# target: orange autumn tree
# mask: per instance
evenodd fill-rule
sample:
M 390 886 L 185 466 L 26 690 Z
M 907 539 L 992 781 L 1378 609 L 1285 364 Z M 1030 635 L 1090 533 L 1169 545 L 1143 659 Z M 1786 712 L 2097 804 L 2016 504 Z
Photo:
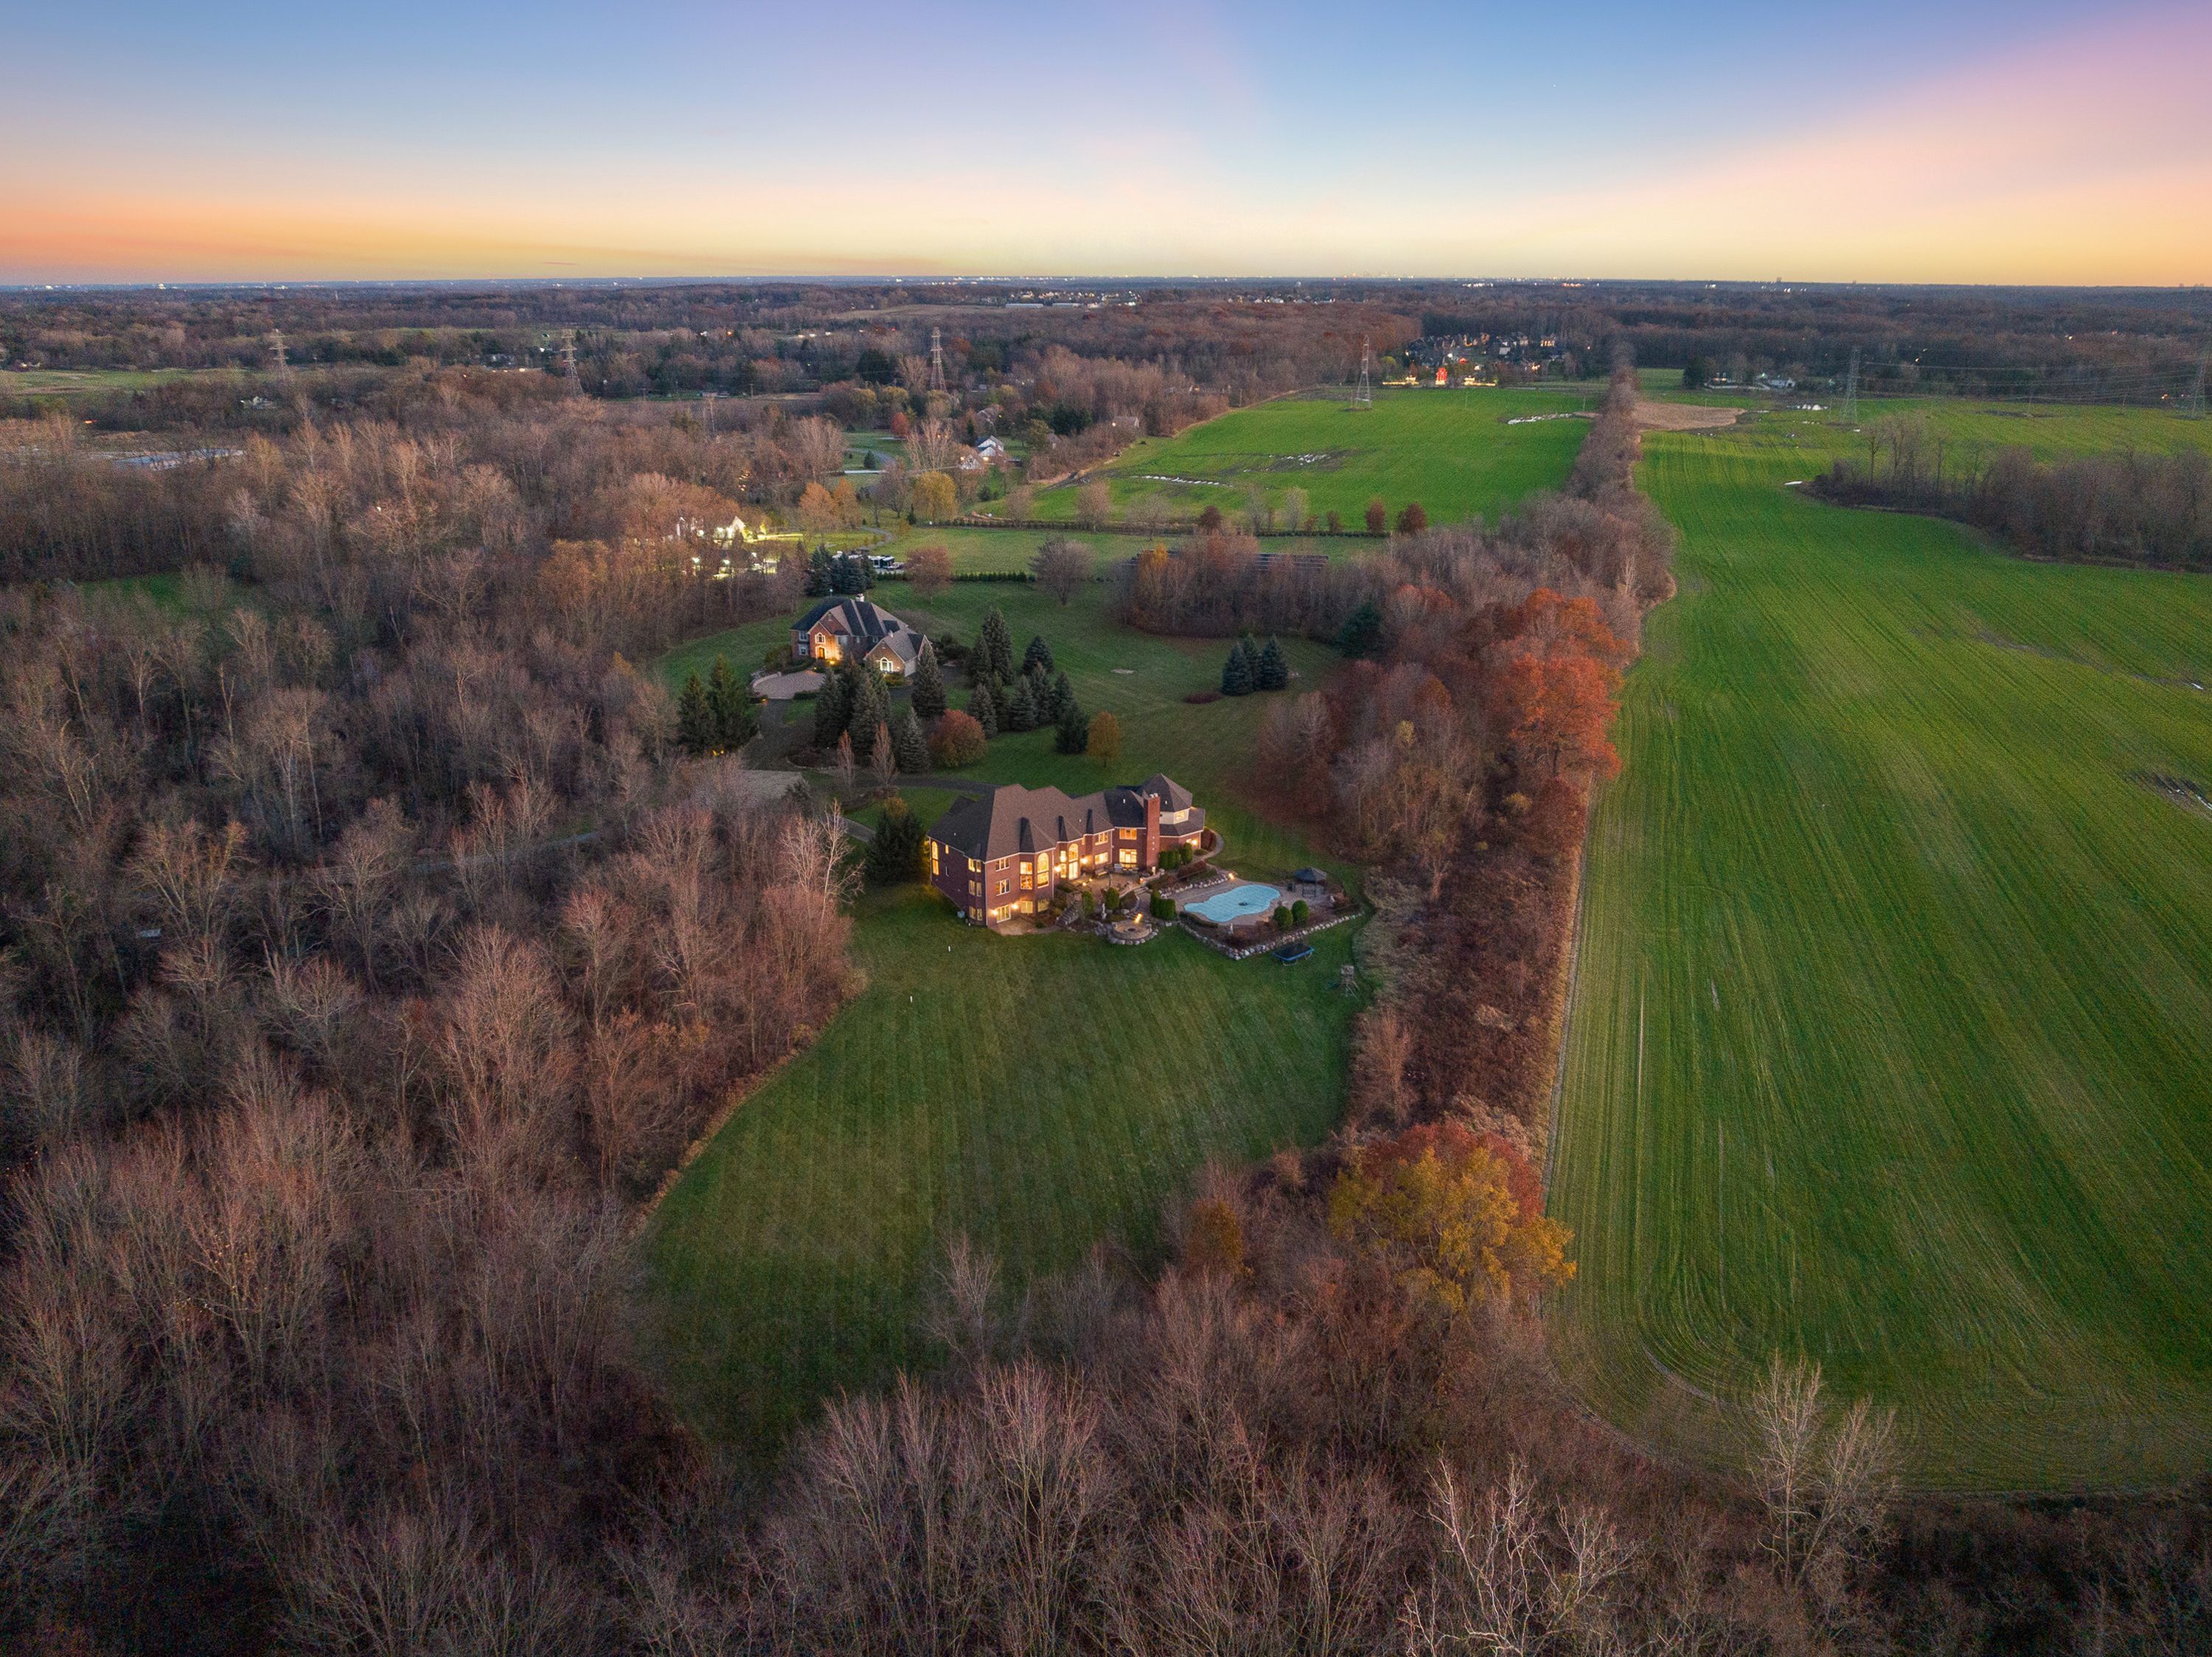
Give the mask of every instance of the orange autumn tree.
M 1620 670 L 1629 656 L 1626 644 L 1608 629 L 1596 605 L 1586 597 L 1570 600 L 1541 588 L 1505 615 L 1487 689 L 1492 727 L 1524 755 L 1548 757 L 1553 777 L 1568 771 L 1608 777 L 1619 771 L 1619 759 L 1607 732 L 1619 709 Z
M 1540 1184 L 1525 1159 L 1495 1135 L 1478 1136 L 1457 1123 L 1421 1124 L 1359 1151 L 1329 1194 L 1329 1225 L 1338 1239 L 1380 1255 L 1410 1299 L 1455 1316 L 1484 1301 L 1530 1295 L 1570 1279 L 1575 1269 L 1565 1256 L 1571 1233 L 1542 1213 Z

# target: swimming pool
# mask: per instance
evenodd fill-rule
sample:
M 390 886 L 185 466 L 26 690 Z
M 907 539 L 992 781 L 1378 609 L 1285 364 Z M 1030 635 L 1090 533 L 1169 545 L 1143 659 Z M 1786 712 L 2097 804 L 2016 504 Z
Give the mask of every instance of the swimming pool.
M 1279 888 L 1273 886 L 1245 881 L 1183 905 L 1185 911 L 1220 925 L 1272 911 L 1280 896 Z

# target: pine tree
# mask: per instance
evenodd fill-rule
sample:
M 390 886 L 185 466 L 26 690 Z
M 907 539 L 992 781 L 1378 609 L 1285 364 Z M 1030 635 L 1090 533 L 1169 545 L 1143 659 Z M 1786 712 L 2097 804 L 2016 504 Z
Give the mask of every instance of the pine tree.
M 1060 670 L 1052 685 L 1049 704 L 1045 715 L 1056 725 L 1068 709 L 1075 705 L 1075 698 L 1071 682 L 1066 670 Z
M 1000 680 L 1009 680 L 1014 676 L 1015 666 L 1011 631 L 1002 613 L 996 606 L 992 606 L 983 616 L 976 652 L 984 671 Z
M 1287 686 L 1289 676 L 1287 661 L 1276 638 L 1271 635 L 1261 652 L 1255 673 L 1255 684 L 1258 690 L 1264 691 L 1279 691 Z
M 873 665 L 864 661 L 847 663 L 849 687 L 848 727 L 858 734 L 855 741 L 864 744 L 871 740 L 876 726 L 887 722 L 891 703 L 887 687 Z
M 943 714 L 948 705 L 945 685 L 933 646 L 925 640 L 921 647 L 911 687 L 910 698 L 914 712 L 921 717 L 933 719 Z
M 899 771 L 908 776 L 924 774 L 930 770 L 930 759 L 926 739 L 912 706 L 899 709 L 890 725 L 894 753 Z
M 1071 696 L 1056 724 L 1055 750 L 1062 754 L 1082 754 L 1086 751 L 1089 734 L 1089 720 Z
M 1026 678 L 1016 681 L 1007 702 L 1003 718 L 1004 728 L 1007 732 L 1022 733 L 1036 729 L 1039 716 Z
M 894 798 L 887 801 L 867 854 L 866 867 L 871 880 L 880 885 L 916 879 L 921 872 L 923 826 L 902 800 Z
M 832 567 L 832 585 L 835 592 L 855 596 L 866 593 L 872 584 L 872 570 L 864 556 L 857 554 L 847 554 L 835 557 Z
M 714 746 L 714 718 L 705 688 L 696 671 L 690 674 L 680 693 L 678 706 L 678 743 L 688 752 L 695 756 L 707 754 Z
M 1240 697 L 1250 693 L 1255 687 L 1253 663 L 1243 640 L 1240 638 L 1234 646 L 1224 667 L 1220 685 L 1221 691 L 1224 696 Z
M 1000 726 L 995 701 L 992 693 L 990 681 L 985 678 L 977 682 L 970 696 L 967 710 L 981 728 L 987 738 L 994 738 L 999 734 Z
M 716 747 L 732 752 L 750 740 L 757 728 L 757 718 L 749 693 L 731 669 L 726 656 L 717 655 L 706 686 Z
M 1054 665 L 1053 655 L 1049 646 L 1040 635 L 1033 637 L 1024 649 L 1022 663 L 1023 671 L 1026 673 L 1032 669 L 1040 667 L 1049 674 Z
M 1382 614 L 1372 600 L 1364 600 L 1347 618 L 1340 631 L 1336 644 L 1342 655 L 1353 659 L 1366 659 L 1373 656 L 1382 645 L 1383 626 Z
M 828 673 L 815 704 L 812 738 L 812 746 L 823 752 L 833 748 L 848 728 L 852 709 L 850 685 L 842 672 Z
M 817 546 L 809 558 L 804 591 L 808 597 L 829 596 L 835 590 L 833 565 L 825 545 Z

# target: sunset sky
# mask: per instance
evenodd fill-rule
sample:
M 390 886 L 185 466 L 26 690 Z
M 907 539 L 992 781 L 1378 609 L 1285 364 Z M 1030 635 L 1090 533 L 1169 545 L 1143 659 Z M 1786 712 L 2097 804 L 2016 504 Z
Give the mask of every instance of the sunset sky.
M 0 282 L 885 273 L 1568 275 L 2169 284 L 2212 279 L 2212 7 L 1878 0 L 1844 4 L 1529 5 L 1146 3 L 1075 9 L 971 4 L 459 3 L 155 5 L 148 0 L 4 1 L 9 70 L 0 107 Z

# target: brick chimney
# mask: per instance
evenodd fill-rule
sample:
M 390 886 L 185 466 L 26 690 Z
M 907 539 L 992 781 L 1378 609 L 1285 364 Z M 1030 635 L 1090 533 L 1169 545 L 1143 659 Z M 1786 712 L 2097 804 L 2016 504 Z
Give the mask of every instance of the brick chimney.
M 1147 792 L 1144 796 L 1146 810 L 1142 862 L 1146 868 L 1158 867 L 1160 856 L 1160 814 L 1161 801 L 1158 795 Z

